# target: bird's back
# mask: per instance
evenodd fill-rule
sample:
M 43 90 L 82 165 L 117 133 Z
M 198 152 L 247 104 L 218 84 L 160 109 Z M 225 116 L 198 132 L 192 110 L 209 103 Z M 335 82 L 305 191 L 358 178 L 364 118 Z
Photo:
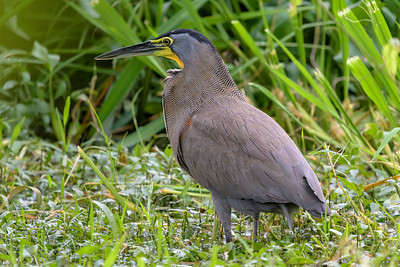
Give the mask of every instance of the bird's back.
M 314 173 L 294 143 L 282 128 L 269 116 L 247 103 L 236 99 L 227 98 L 219 100 L 218 106 L 206 106 L 191 116 L 190 124 L 180 138 L 180 142 L 177 148 L 179 162 L 200 184 L 224 198 L 228 198 L 253 201 L 257 203 L 293 203 L 309 211 L 312 215 L 317 216 L 324 212 L 324 199 L 320 185 Z

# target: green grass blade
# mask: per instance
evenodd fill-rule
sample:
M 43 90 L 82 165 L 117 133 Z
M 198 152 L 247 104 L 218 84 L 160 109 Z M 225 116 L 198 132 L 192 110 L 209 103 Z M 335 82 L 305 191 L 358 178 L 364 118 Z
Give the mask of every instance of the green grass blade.
M 142 138 L 139 126 L 138 126 L 135 109 L 135 103 L 139 94 L 140 94 L 141 90 L 141 89 L 138 91 L 137 91 L 131 101 L 131 107 L 132 117 L 135 128 L 140 144 L 142 148 L 143 150 L 145 146 L 145 145 Z M 157 133 L 152 133 L 155 134 Z
M 355 78 L 360 82 L 361 86 L 366 94 L 377 106 L 380 111 L 388 118 L 392 125 L 396 125 L 395 120 L 386 100 L 374 78 L 359 57 L 353 57 L 348 59 L 347 63 Z
M 67 123 L 68 119 L 70 110 L 70 96 L 68 96 L 64 107 L 63 116 L 63 125 L 65 131 Z
M 26 189 L 30 189 L 35 193 L 36 197 L 36 199 L 37 209 L 40 210 L 42 201 L 42 194 L 40 190 L 38 188 L 30 186 L 25 186 L 18 186 L 12 189 L 8 196 L 7 197 L 8 200 L 12 199 L 13 197 L 22 191 Z M 7 202 L 3 202 L 0 206 L 0 210 L 2 210 L 6 203 Z
M 296 118 L 293 114 L 293 113 L 289 111 L 289 109 L 278 100 L 268 89 L 263 86 L 256 83 L 249 83 L 250 86 L 254 86 L 255 87 L 259 90 L 271 100 L 276 104 L 285 112 L 298 124 L 303 127 L 305 127 L 304 126 L 301 121 Z
M 63 147 L 65 150 L 66 148 L 66 138 L 65 129 L 61 120 L 60 114 L 56 108 L 54 111 L 55 117 L 56 117 L 55 124 L 53 124 L 53 128 L 56 129 L 59 134 L 59 140 L 62 141 Z
M 194 5 L 193 1 L 191 0 L 183 0 L 183 3 L 190 16 L 190 17 L 196 26 L 202 34 L 209 38 L 210 37 L 204 25 L 204 23 L 202 19 L 197 11 L 197 9 Z
M 308 91 L 289 78 L 283 73 L 282 73 L 273 67 L 269 65 L 266 65 L 270 72 L 271 72 L 277 77 L 281 79 L 288 87 L 292 88 L 299 94 L 310 102 L 314 104 L 319 108 L 324 111 L 329 112 L 329 111 L 325 105 L 321 102 L 319 98 L 318 98 Z
M 113 85 L 110 91 L 104 101 L 98 112 L 99 117 L 101 121 L 105 121 L 111 113 L 115 111 L 115 110 L 126 97 L 133 87 L 140 74 L 140 73 L 144 66 L 140 61 L 133 59 L 128 62 L 128 63 L 124 68 Z
M 121 206 L 125 206 L 126 200 L 122 197 L 121 197 L 113 186 L 94 163 L 82 149 L 78 146 L 78 152 L 84 160 L 89 166 L 98 176 L 102 182 L 107 188 L 115 198 L 117 201 Z
M 94 14 L 88 12 L 84 9 L 71 1 L 66 2 L 72 7 L 86 19 L 94 25 L 100 29 L 125 46 L 130 45 L 134 43 L 138 43 L 142 42 L 142 41 L 126 22 L 125 22 L 121 16 L 107 1 L 103 0 L 94 1 L 92 6 L 93 10 L 97 15 L 92 15 Z M 161 75 L 166 75 L 165 71 L 153 57 L 139 57 L 136 59 L 148 66 Z
M 382 49 L 382 56 L 386 66 L 391 76 L 394 77 L 396 74 L 398 69 L 399 63 L 400 41 L 395 39 L 391 39 L 389 43 L 385 44 Z
M 97 251 L 101 248 L 101 245 L 86 245 L 88 246 L 81 247 L 79 250 L 75 251 L 76 254 L 81 255 L 89 255 Z
M 184 21 L 189 20 L 190 20 L 190 15 L 188 11 L 184 8 L 181 8 L 178 12 L 168 19 L 168 23 L 163 23 L 157 30 L 158 33 L 161 34 L 174 29 L 179 28 Z M 206 2 L 207 4 L 207 0 L 196 0 L 191 2 L 193 2 L 193 7 L 197 10 L 202 7 Z
M 310 133 L 327 142 L 336 142 L 332 140 L 332 137 L 328 134 L 312 120 L 311 116 L 307 115 L 305 111 L 299 107 L 298 106 L 299 111 L 303 114 L 302 118 L 307 122 L 305 123 L 302 122 L 292 114 L 292 112 L 286 108 L 286 106 L 281 103 L 280 102 L 268 89 L 258 84 L 252 83 L 248 84 L 255 87 L 258 89 L 270 99 L 275 103 L 284 111 L 298 124 L 304 129 L 305 129 Z
M 366 11 L 370 18 L 371 19 L 373 28 L 378 39 L 381 47 L 389 42 L 392 37 L 391 33 L 384 17 L 378 5 L 375 1 L 368 0 L 364 2 L 366 6 Z
M 35 0 L 19 0 L 21 1 L 17 1 L 3 2 L 2 14 L 0 18 L 0 27 L 3 27 L 3 24 L 7 23 L 11 17 L 15 16 L 21 10 L 25 8 Z M 4 7 L 6 7 L 5 5 L 7 4 L 7 8 Z
M 343 107 L 340 100 L 336 94 L 336 93 L 324 75 L 318 70 L 315 73 L 317 79 L 325 89 L 328 92 L 329 96 L 336 108 L 344 117 L 345 121 L 338 119 L 338 121 L 343 128 L 344 130 L 348 129 L 350 130 L 352 134 L 349 134 L 348 131 L 345 131 L 348 137 L 355 143 L 358 143 L 354 140 L 356 139 L 360 140 L 362 142 L 366 145 L 367 144 L 363 136 L 353 122 L 353 121 L 349 116 Z
M 369 61 L 374 63 L 379 66 L 383 64 L 382 59 L 375 46 L 372 40 L 365 30 L 360 21 L 349 8 L 345 8 L 338 11 L 337 16 L 339 22 L 344 28 L 347 32 L 349 36 L 353 39 L 355 44 L 359 47 L 363 54 L 367 57 Z
M 253 39 L 241 22 L 237 20 L 236 20 L 231 21 L 231 22 L 235 29 L 238 33 L 245 43 L 250 49 L 253 53 L 253 54 L 257 56 L 257 57 L 262 63 L 266 63 L 265 58 L 263 54 L 259 48 L 255 43 Z
M 338 29 L 338 33 L 342 55 L 342 63 L 344 81 L 343 88 L 343 98 L 346 99 L 348 98 L 349 86 L 350 78 L 349 80 L 350 74 L 350 70 L 347 64 L 346 63 L 347 60 L 350 56 L 350 45 L 348 36 L 339 28 Z M 337 1 L 332 1 L 332 11 L 337 21 L 339 19 L 338 14 L 338 12 L 341 8 L 342 7 L 346 6 L 345 0 L 335 0 Z
M 118 40 L 125 45 L 128 45 L 134 43 L 140 42 L 139 38 L 129 25 L 125 22 L 121 15 L 105 0 L 97 0 L 91 2 L 91 5 L 95 11 L 99 14 L 101 18 L 107 26 L 108 32 Z
M 388 133 L 387 134 L 382 142 L 376 151 L 375 155 L 372 157 L 371 161 L 372 163 L 375 159 L 386 145 L 397 135 L 400 130 L 400 127 L 397 127 L 393 129 Z
M 304 43 L 304 36 L 302 26 L 302 13 L 298 11 L 298 6 L 300 6 L 302 1 L 302 0 L 291 0 L 290 3 L 291 3 L 289 11 L 289 15 L 291 19 L 291 21 L 294 27 L 296 39 L 297 47 L 301 64 L 304 66 L 306 65 L 306 55 Z
M 92 241 L 93 241 L 95 236 L 94 235 L 95 230 L 94 227 L 94 216 L 93 203 L 91 200 L 90 204 L 89 219 L 90 235 Z
M 92 202 L 98 206 L 106 216 L 110 224 L 113 236 L 115 239 L 118 235 L 118 228 L 114 217 L 113 214 L 109 208 L 105 205 L 97 201 L 93 200 Z
M 22 127 L 24 123 L 25 117 L 23 117 L 14 128 L 12 133 L 11 140 L 10 148 L 12 148 L 15 141 L 19 135 L 21 131 Z
M 399 82 L 397 81 L 395 82 L 390 76 L 389 71 L 388 73 L 387 69 L 382 70 L 382 69 L 376 73 L 376 78 L 375 78 L 378 82 L 380 81 L 383 85 L 382 91 L 386 91 L 389 95 L 389 97 L 387 100 L 388 102 L 396 107 L 400 110 L 400 96 L 398 88 L 399 87 L 395 84 Z
M 157 226 L 157 258 L 160 263 L 162 259 L 162 246 L 164 238 L 162 229 L 163 227 L 162 220 L 160 216 L 158 216 L 157 221 L 158 225 Z
M 237 235 L 237 237 L 238 239 L 245 249 L 245 251 L 251 256 L 249 257 L 254 257 L 254 252 L 253 250 L 247 243 L 240 235 Z
M 218 253 L 219 255 L 220 246 L 216 244 L 215 243 L 212 247 L 210 262 L 210 266 L 212 267 L 219 266 L 218 263 L 219 265 Z
M 124 234 L 115 244 L 113 248 L 107 256 L 104 262 L 104 267 L 112 267 L 117 259 L 120 252 L 120 250 L 127 237 L 127 234 Z
M 266 32 L 271 35 L 275 42 L 278 43 L 281 48 L 297 67 L 308 82 L 319 96 L 319 99 L 310 96 L 311 94 L 296 84 L 295 87 L 293 82 L 290 82 L 291 85 L 288 85 L 304 96 L 308 95 L 307 99 L 309 100 L 313 99 L 312 103 L 316 105 L 322 109 L 328 112 L 337 119 L 339 117 L 332 103 L 322 88 L 316 83 L 314 79 L 304 66 L 300 63 L 292 53 L 283 45 L 281 41 L 277 38 L 267 29 Z M 288 78 L 283 75 L 278 75 L 283 79 L 288 83 Z M 277 72 L 274 73 L 277 74 Z
M 140 139 L 138 132 L 135 132 L 127 136 L 124 140 L 124 146 L 128 146 L 129 147 L 137 144 L 140 143 L 140 140 L 146 141 L 150 140 L 153 135 L 161 131 L 165 128 L 164 121 L 163 117 L 161 115 L 160 117 L 139 128 L 139 129 L 141 137 Z

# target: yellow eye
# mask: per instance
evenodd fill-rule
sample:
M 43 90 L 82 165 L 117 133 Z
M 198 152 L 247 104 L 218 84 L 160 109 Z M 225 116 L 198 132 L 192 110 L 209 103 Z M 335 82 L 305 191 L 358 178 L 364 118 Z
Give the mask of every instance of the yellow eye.
M 172 43 L 172 39 L 171 39 L 167 37 L 168 38 L 164 38 L 162 41 L 165 46 L 170 46 Z

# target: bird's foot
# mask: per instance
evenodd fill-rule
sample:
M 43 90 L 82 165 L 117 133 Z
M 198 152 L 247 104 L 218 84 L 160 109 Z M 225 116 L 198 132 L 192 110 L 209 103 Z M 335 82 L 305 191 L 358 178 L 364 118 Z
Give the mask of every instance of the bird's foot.
M 294 231 L 291 231 L 290 235 L 293 240 L 295 237 L 294 233 L 292 232 Z

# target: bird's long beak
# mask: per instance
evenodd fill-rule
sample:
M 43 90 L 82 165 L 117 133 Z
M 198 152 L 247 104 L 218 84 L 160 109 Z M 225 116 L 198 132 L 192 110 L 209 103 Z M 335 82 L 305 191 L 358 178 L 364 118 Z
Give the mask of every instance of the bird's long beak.
M 146 41 L 148 42 L 145 42 L 129 46 L 113 50 L 100 55 L 95 58 L 97 60 L 106 60 L 119 58 L 123 58 L 135 56 L 144 56 L 153 55 L 154 53 L 163 49 L 163 47 L 154 43 L 150 41 Z

